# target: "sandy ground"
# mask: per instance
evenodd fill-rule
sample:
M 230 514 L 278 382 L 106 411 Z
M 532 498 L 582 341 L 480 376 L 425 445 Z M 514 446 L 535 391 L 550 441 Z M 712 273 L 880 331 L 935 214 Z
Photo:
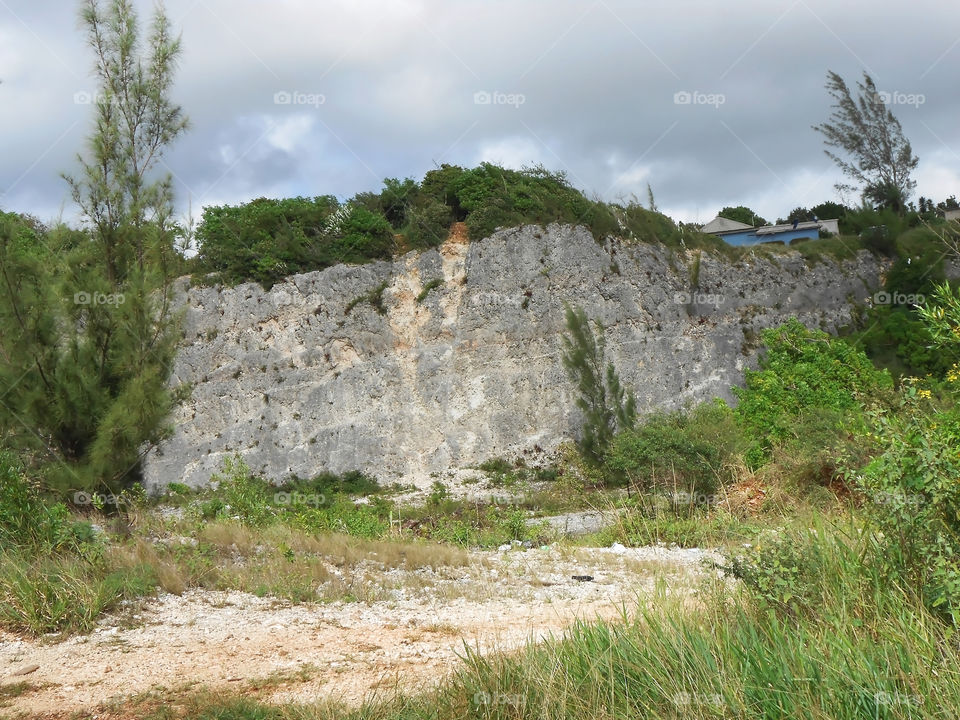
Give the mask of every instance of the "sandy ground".
M 702 569 L 703 551 L 656 548 L 561 549 L 553 548 L 474 554 L 471 566 L 439 572 L 422 569 L 423 592 L 408 582 L 392 592 L 393 599 L 371 603 L 289 604 L 236 592 L 191 591 L 179 596 L 163 595 L 104 619 L 92 634 L 65 639 L 28 639 L 0 633 L 0 686 L 29 682 L 26 693 L 0 702 L 0 717 L 66 718 L 76 713 L 93 718 L 124 698 L 151 690 L 182 691 L 189 687 L 265 687 L 267 699 L 275 702 L 337 700 L 355 704 L 374 693 L 432 687 L 455 667 L 465 642 L 483 652 L 507 651 L 552 634 L 559 634 L 576 619 L 617 618 L 651 590 L 658 576 L 666 580 L 671 592 L 690 593 Z M 574 580 L 572 576 L 593 576 L 590 580 Z

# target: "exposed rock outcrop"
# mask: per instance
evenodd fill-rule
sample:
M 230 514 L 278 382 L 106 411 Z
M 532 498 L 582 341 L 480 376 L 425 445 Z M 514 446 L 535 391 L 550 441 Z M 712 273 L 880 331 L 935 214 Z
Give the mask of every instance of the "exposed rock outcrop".
M 204 484 L 228 456 L 239 452 L 254 470 L 274 479 L 359 469 L 386 481 L 429 483 L 431 474 L 497 457 L 547 455 L 576 433 L 580 417 L 560 359 L 565 303 L 580 306 L 605 328 L 608 352 L 625 382 L 634 389 L 640 409 L 673 408 L 717 396 L 727 398 L 755 356 L 759 331 L 794 315 L 807 325 L 832 329 L 843 325 L 879 282 L 881 263 L 866 251 L 849 261 L 809 263 L 797 253 L 785 253 L 772 260 L 754 256 L 734 264 L 714 255 L 676 252 L 657 244 L 596 242 L 585 228 L 554 225 L 503 230 L 482 241 L 467 243 L 455 237 L 441 248 L 363 266 L 345 266 L 294 276 L 266 291 L 256 285 L 183 288 L 185 338 L 171 380 L 192 383 L 192 396 L 174 412 L 174 435 L 147 456 L 144 480 L 151 491 L 174 481 L 195 485 Z

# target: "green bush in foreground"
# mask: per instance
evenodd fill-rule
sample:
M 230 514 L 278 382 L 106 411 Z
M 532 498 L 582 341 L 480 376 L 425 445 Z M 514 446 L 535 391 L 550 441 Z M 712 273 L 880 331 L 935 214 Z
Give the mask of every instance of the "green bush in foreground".
M 892 381 L 888 372 L 876 369 L 863 352 L 844 340 L 832 337 L 821 331 L 808 329 L 794 318 L 783 326 L 763 331 L 762 335 L 766 348 L 758 370 L 746 372 L 745 387 L 733 390 L 739 401 L 735 412 L 741 427 L 754 442 L 745 457 L 752 466 L 758 466 L 767 460 L 774 445 L 796 435 L 803 416 L 811 414 L 836 413 L 839 418 L 865 430 L 861 405 L 875 403 L 878 396 L 892 388 Z
M 633 487 L 646 492 L 667 490 L 702 495 L 712 494 L 721 483 L 729 479 L 729 465 L 740 445 L 739 434 L 732 412 L 723 402 L 700 406 L 688 412 L 658 413 L 647 417 L 635 427 L 625 429 L 614 438 L 604 458 L 604 468 L 623 477 Z

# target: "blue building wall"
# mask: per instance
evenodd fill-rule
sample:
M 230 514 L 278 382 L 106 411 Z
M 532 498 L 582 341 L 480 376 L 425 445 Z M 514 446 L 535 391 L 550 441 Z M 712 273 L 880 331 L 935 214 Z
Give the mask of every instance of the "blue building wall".
M 730 245 L 739 246 L 756 244 L 758 240 L 755 229 L 752 229 L 728 233 L 718 236 Z
M 816 227 L 807 229 L 789 230 L 771 235 L 758 236 L 755 229 L 727 233 L 720 236 L 727 243 L 734 246 L 752 245 L 767 242 L 781 242 L 788 244 L 794 240 L 803 239 L 815 239 L 819 237 L 819 231 Z

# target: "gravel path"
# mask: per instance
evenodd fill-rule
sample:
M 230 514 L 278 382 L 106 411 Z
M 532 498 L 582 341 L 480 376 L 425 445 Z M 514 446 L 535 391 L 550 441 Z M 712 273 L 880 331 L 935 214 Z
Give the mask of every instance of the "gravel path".
M 386 572 L 383 579 L 389 588 L 391 574 L 421 575 L 422 591 L 408 576 L 391 591 L 392 599 L 375 602 L 289 605 L 239 592 L 190 591 L 179 596 L 161 595 L 123 613 L 106 617 L 92 634 L 59 641 L 26 639 L 0 633 L 0 686 L 27 681 L 33 688 L 2 707 L 0 716 L 24 713 L 30 717 L 63 718 L 152 689 L 178 692 L 192 686 L 243 688 L 273 677 L 267 697 L 276 702 L 337 699 L 353 704 L 378 691 L 413 690 L 434 685 L 454 667 L 465 641 L 484 652 L 515 649 L 530 641 L 561 632 L 576 619 L 616 618 L 652 587 L 657 577 L 667 577 L 672 591 L 689 593 L 702 570 L 701 560 L 714 554 L 699 550 L 615 547 L 604 549 L 556 548 L 472 553 L 473 563 L 465 568 Z

